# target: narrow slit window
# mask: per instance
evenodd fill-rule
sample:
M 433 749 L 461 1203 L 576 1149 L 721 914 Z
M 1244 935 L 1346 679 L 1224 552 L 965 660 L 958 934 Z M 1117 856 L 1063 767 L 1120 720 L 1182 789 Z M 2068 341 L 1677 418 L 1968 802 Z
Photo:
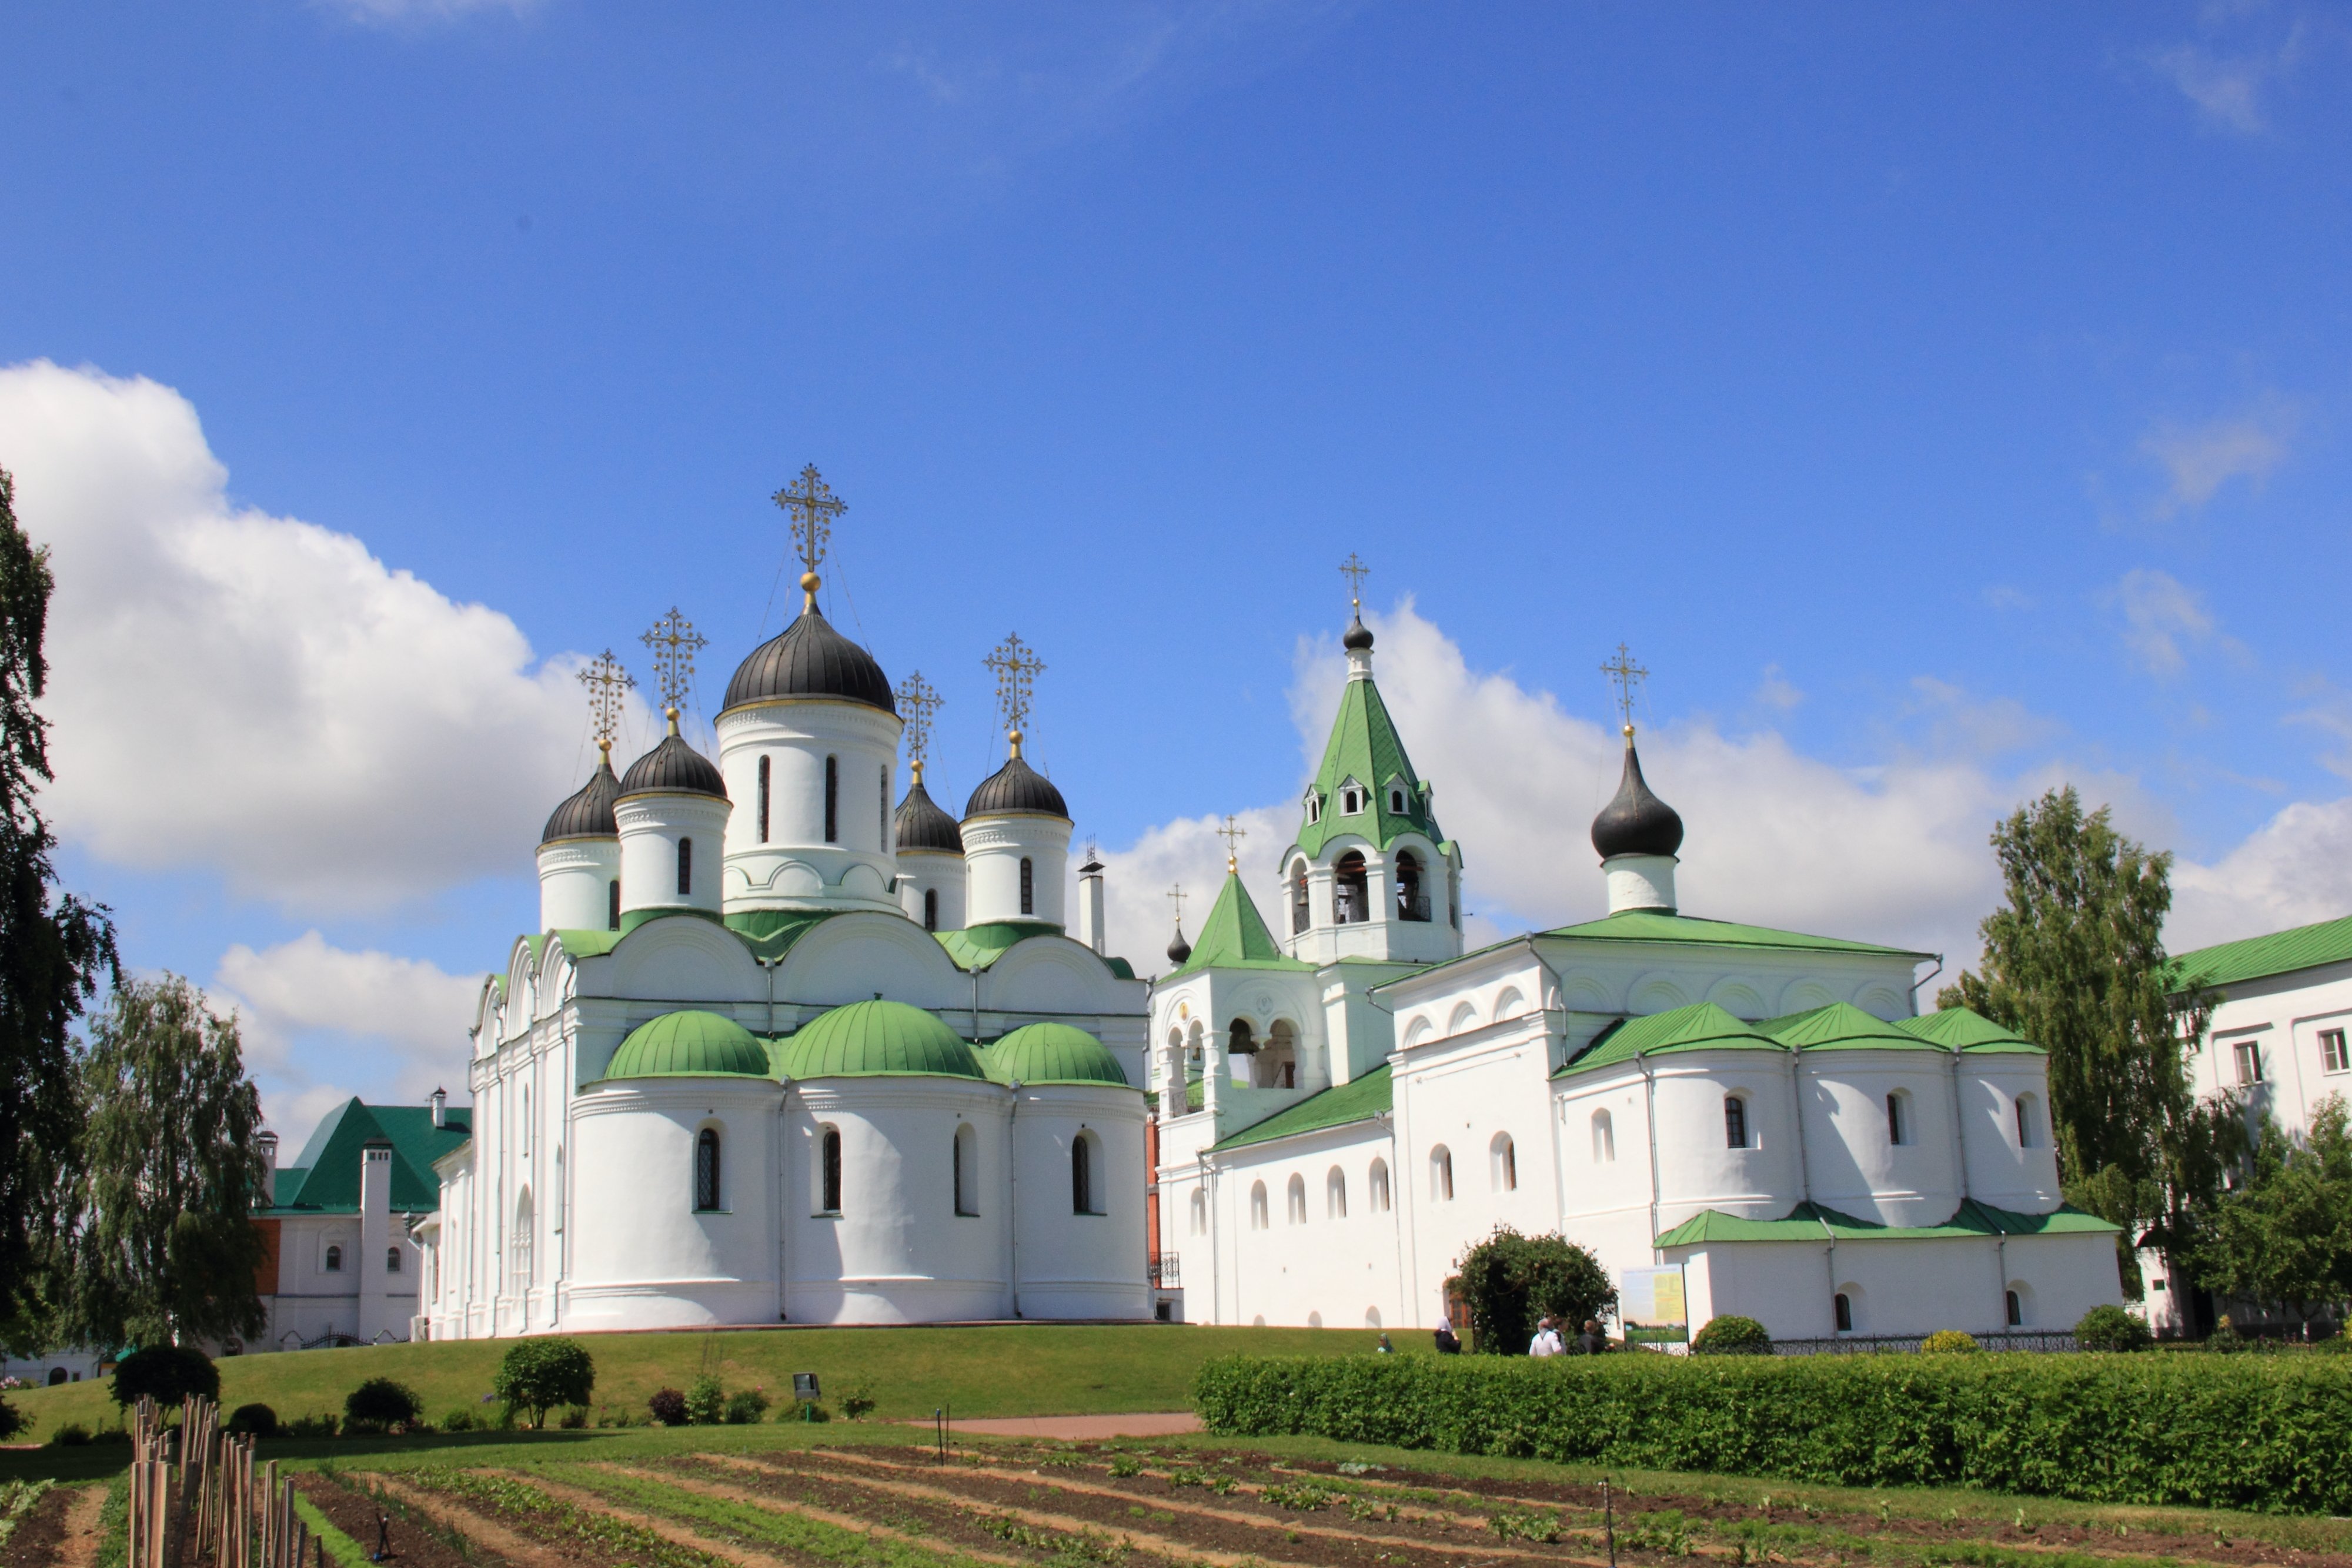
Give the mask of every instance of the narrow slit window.
M 1091 1139 L 1082 1134 L 1073 1142 L 1071 1157 L 1073 1207 L 1074 1214 L 1085 1215 L 1097 1213 Z
M 608 883 L 608 930 L 619 931 L 621 921 L 621 884 L 616 877 Z
M 695 1208 L 701 1212 L 715 1212 L 721 1208 L 720 1174 L 720 1139 L 716 1129 L 705 1127 L 697 1136 L 695 1166 Z
M 1850 1298 L 1843 1291 L 1833 1296 L 1833 1309 L 1835 1330 L 1840 1333 L 1851 1333 L 1853 1327 L 1853 1320 Z
M 883 764 L 879 773 L 879 806 L 877 841 L 881 852 L 887 853 L 891 852 L 891 788 L 890 770 L 887 764 Z
M 1732 1149 L 1744 1149 L 1748 1147 L 1748 1133 L 1747 1109 L 1744 1098 L 1737 1095 L 1726 1096 L 1724 1104 L 1727 1146 Z
M 756 818 L 757 842 L 766 843 L 770 838 L 772 788 L 772 758 L 761 755 L 757 764 Z
M 824 783 L 824 841 L 830 843 L 838 841 L 838 800 L 839 768 L 837 756 L 828 755 L 825 760 Z
M 1034 912 L 1034 865 L 1030 857 L 1023 857 L 1019 863 L 1019 883 L 1020 913 L 1024 915 L 1032 915 Z
M 936 932 L 939 928 L 939 892 L 935 887 L 924 890 L 923 900 L 923 922 L 926 931 Z
M 841 1136 L 837 1128 L 827 1126 L 823 1132 L 821 1188 L 822 1211 L 828 1214 L 839 1214 L 842 1205 L 842 1155 Z
M 680 897 L 690 896 L 692 892 L 693 861 L 693 845 L 691 838 L 682 838 L 678 841 L 677 857 L 677 892 Z

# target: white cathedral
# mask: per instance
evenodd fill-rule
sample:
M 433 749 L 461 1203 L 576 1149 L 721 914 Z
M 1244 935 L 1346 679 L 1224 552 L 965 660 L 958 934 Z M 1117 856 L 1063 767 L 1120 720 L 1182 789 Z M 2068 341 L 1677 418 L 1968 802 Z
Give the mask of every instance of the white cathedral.
M 1233 863 L 1193 945 L 1171 945 L 1171 971 L 1147 982 L 1104 949 L 1102 866 L 1068 866 L 1072 818 L 1060 790 L 1021 758 L 1022 650 L 997 663 L 1012 691 L 1009 756 L 953 819 L 925 791 L 919 746 L 929 695 L 901 689 L 818 612 L 813 547 L 803 612 L 736 669 L 715 722 L 715 763 L 677 729 L 617 777 L 607 759 L 549 819 L 538 852 L 541 916 L 484 989 L 472 1040 L 468 1136 L 436 1162 L 440 1206 L 413 1227 L 422 1260 L 412 1335 L 443 1338 L 727 1324 L 1124 1319 L 1427 1329 L 1447 1314 L 1454 1260 L 1501 1224 L 1591 1246 L 1612 1273 L 1678 1264 L 1692 1330 L 1719 1312 L 1756 1316 L 1779 1338 L 2069 1327 L 2089 1306 L 2120 1300 L 2113 1228 L 2060 1203 L 2042 1051 L 1962 1009 L 1915 1016 L 1922 953 L 1684 915 L 1674 887 L 1683 822 L 1644 783 L 1628 725 L 1622 786 L 1591 828 L 1609 895 L 1606 917 L 1463 952 L 1461 847 L 1446 837 L 1372 679 L 1372 636 L 1359 617 L 1345 633 L 1349 679 L 1273 893 L 1283 935 L 1272 933 Z M 918 752 L 897 794 L 908 715 Z M 808 469 L 802 514 L 825 503 Z

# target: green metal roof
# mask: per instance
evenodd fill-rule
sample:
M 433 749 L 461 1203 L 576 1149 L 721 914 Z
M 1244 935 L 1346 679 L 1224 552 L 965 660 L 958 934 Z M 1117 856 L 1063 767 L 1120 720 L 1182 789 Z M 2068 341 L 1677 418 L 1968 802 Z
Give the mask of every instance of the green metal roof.
M 2033 1215 L 2004 1210 L 1967 1198 L 1948 1221 L 1926 1227 L 1892 1227 L 1857 1218 L 1813 1203 L 1800 1203 L 1786 1218 L 1766 1220 L 1739 1218 L 1710 1208 L 1654 1239 L 1657 1248 L 1726 1242 L 1914 1240 L 2065 1233 L 2116 1233 L 2120 1228 L 2064 1204 L 2050 1214 Z
M 1055 1022 L 1030 1024 L 1006 1034 L 982 1052 L 988 1076 L 997 1082 L 1026 1084 L 1080 1083 L 1127 1085 L 1129 1082 L 1115 1057 L 1094 1036 L 1073 1026 Z
M 1933 1013 L 1897 1021 L 1896 1027 L 1949 1050 L 1966 1052 L 2047 1054 L 2041 1048 L 1965 1007 L 1954 1006 Z
M 1310 971 L 1315 966 L 1284 956 L 1237 873 L 1231 870 L 1201 928 L 1199 939 L 1183 964 L 1165 977 L 1171 979 L 1208 969 L 1261 969 Z
M 1443 834 L 1375 684 L 1369 679 L 1351 679 L 1346 684 L 1313 788 L 1322 799 L 1319 821 L 1301 821 L 1297 846 L 1311 857 L 1318 854 L 1329 838 L 1345 832 L 1365 837 L 1385 851 L 1402 832 L 1415 831 L 1442 845 Z M 1370 798 L 1362 812 L 1343 816 L 1337 789 L 1349 777 L 1364 787 Z M 1387 787 L 1401 779 L 1406 790 L 1404 813 L 1390 811 Z
M 1704 1002 L 1624 1020 L 1606 1030 L 1578 1057 L 1553 1075 L 1557 1077 L 1621 1063 L 1639 1057 L 1675 1051 L 1735 1049 L 1780 1051 L 1786 1047 L 1715 1004 Z
M 781 1071 L 791 1079 L 914 1074 L 983 1079 L 987 1076 L 978 1053 L 937 1016 L 905 1003 L 877 999 L 831 1009 L 781 1042 Z
M 1062 935 L 1062 929 L 1045 922 L 1000 921 L 932 934 L 957 967 L 967 971 L 986 970 L 1015 945 L 1033 936 Z
M 1757 1024 L 1757 1028 L 1790 1048 L 1799 1050 L 1885 1050 L 1935 1051 L 1943 1047 L 1849 1004 L 1838 1002 Z
M 2192 982 L 2216 987 L 2281 975 L 2352 958 L 2352 915 L 2258 936 L 2216 945 L 2172 956 L 2169 975 L 2175 985 L 2184 988 Z
M 751 1032 L 733 1020 L 707 1010 L 687 1009 L 666 1014 L 636 1028 L 622 1041 L 604 1076 L 608 1080 L 680 1076 L 742 1075 L 766 1077 L 772 1069 L 767 1051 Z
M 361 1151 L 368 1143 L 389 1142 L 393 1151 L 390 1207 L 396 1212 L 425 1214 L 439 1207 L 439 1183 L 432 1164 L 464 1145 L 469 1137 L 470 1111 L 463 1107 L 447 1108 L 442 1127 L 433 1127 L 430 1106 L 370 1106 L 355 1097 L 328 1113 L 316 1127 L 294 1165 L 276 1172 L 276 1203 L 257 1212 L 264 1217 L 358 1212 Z
M 1628 910 L 1601 919 L 1538 933 L 1541 936 L 1581 940 L 1685 943 L 1839 953 L 1922 959 L 1932 955 L 1857 942 L 1696 917 L 1657 910 Z
M 1348 1083 L 1331 1087 L 1222 1140 L 1213 1147 L 1220 1151 L 1258 1144 L 1368 1120 L 1392 1109 L 1391 1069 L 1386 1062 Z
M 761 910 L 735 914 L 715 922 L 733 933 L 761 959 L 772 962 L 781 957 L 807 932 L 844 911 Z M 565 952 L 575 960 L 610 953 L 626 936 L 656 920 L 674 917 L 714 921 L 707 912 L 678 910 L 640 910 L 623 915 L 621 931 L 600 928 L 562 928 L 551 933 L 562 941 Z M 541 956 L 543 937 L 525 937 L 530 943 L 534 963 Z

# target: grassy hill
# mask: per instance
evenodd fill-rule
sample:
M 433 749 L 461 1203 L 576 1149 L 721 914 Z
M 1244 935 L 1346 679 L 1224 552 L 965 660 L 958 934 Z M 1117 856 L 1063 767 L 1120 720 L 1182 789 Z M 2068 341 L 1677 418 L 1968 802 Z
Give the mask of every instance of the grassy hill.
M 794 1372 L 818 1373 L 828 1404 L 854 1381 L 869 1383 L 881 1417 L 926 1417 L 943 1405 L 961 1417 L 1190 1409 L 1192 1375 L 1204 1360 L 1232 1353 L 1329 1355 L 1369 1354 L 1379 1335 L 1361 1330 L 1220 1328 L 1174 1325 L 1068 1326 L 1041 1324 L 984 1327 L 793 1328 L 580 1335 L 597 1364 L 596 1405 L 643 1416 L 649 1395 L 662 1386 L 681 1388 L 707 1371 L 730 1390 L 762 1386 L 777 1404 L 789 1403 Z M 391 1376 L 415 1388 L 436 1422 L 454 1408 L 479 1409 L 509 1341 L 471 1341 L 250 1354 L 221 1361 L 223 1406 L 264 1402 L 285 1419 L 310 1413 L 341 1413 L 345 1394 L 368 1377 Z M 62 1424 L 112 1425 L 117 1416 L 105 1382 L 9 1393 L 7 1399 L 34 1423 L 26 1437 L 40 1439 Z

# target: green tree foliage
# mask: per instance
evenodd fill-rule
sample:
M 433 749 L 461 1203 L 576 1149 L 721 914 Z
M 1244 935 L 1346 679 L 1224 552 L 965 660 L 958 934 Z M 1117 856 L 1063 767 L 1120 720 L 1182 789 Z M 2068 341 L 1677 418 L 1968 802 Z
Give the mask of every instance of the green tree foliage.
M 388 1376 L 366 1379 L 345 1397 L 346 1431 L 382 1431 L 414 1426 L 422 1413 L 422 1401 L 414 1390 Z
M 208 1357 L 192 1346 L 165 1343 L 148 1346 L 125 1356 L 115 1367 L 110 1392 L 118 1404 L 127 1408 L 142 1396 L 152 1397 L 159 1406 L 178 1406 L 192 1394 L 217 1399 L 220 1383 L 218 1370 Z
M 543 1427 L 548 1409 L 590 1403 L 595 1377 L 593 1357 L 577 1341 L 567 1338 L 531 1338 L 520 1341 L 504 1354 L 492 1391 L 513 1411 L 528 1413 L 534 1430 Z
M 1527 1238 L 1506 1225 L 1465 1253 L 1457 1266 L 1462 1291 L 1469 1306 L 1475 1349 L 1486 1354 L 1524 1354 L 1539 1319 L 1548 1315 L 1560 1322 L 1564 1337 L 1571 1339 L 1586 1320 L 1606 1321 L 1615 1312 L 1617 1291 L 1593 1253 L 1556 1235 Z
M 1693 1354 L 1771 1354 L 1773 1348 L 1769 1333 L 1759 1322 L 1751 1318 L 1725 1313 L 1710 1319 L 1691 1340 L 1690 1350 Z
M 224 1338 L 258 1333 L 265 1322 L 255 1284 L 265 1245 L 249 1218 L 266 1181 L 257 1090 L 245 1073 L 236 1022 L 208 1012 L 204 996 L 182 977 L 168 975 L 156 983 L 131 979 L 116 988 L 108 1009 L 94 1019 L 82 1076 L 88 1109 L 68 1323 L 76 1338 L 93 1343 L 154 1343 L 190 1337 Z
M 46 549 L 36 549 L 15 519 L 12 477 L 0 470 L 0 1339 L 29 1352 L 53 1337 L 64 1250 L 59 1241 L 80 1121 L 70 1028 L 118 965 L 113 931 L 105 907 L 56 894 L 51 855 L 55 841 L 36 805 L 36 792 L 53 779 L 46 754 L 47 725 L 34 706 L 46 685 L 45 622 L 53 583 Z
M 1999 824 L 1991 840 L 2005 883 L 2005 904 L 1982 922 L 1982 973 L 1964 973 L 1938 996 L 1939 1005 L 1967 1005 L 2048 1051 L 2053 1132 L 2068 1198 L 2126 1228 L 2119 1243 L 2127 1281 L 2137 1282 L 2129 1238 L 2139 1226 L 2174 1224 L 2188 1207 L 2217 1195 L 2224 1169 L 2243 1149 L 2242 1125 L 2230 1104 L 2200 1105 L 2186 1057 L 2210 1019 L 2213 996 L 2174 973 L 2160 938 L 2170 901 L 2168 853 L 2154 853 L 2114 831 L 2105 807 L 2087 813 L 2072 786 L 2047 793 Z
M 2322 1313 L 2335 1313 L 2352 1295 L 2352 1119 L 2341 1096 L 2331 1096 L 2316 1110 L 2306 1139 L 2298 1145 L 2266 1118 L 2239 1183 L 2208 1208 L 2189 1249 L 2189 1260 L 2200 1283 L 2221 1294 L 2276 1305 L 2309 1322 Z
M 2076 1324 L 2074 1332 L 2077 1345 L 2084 1352 L 2124 1353 L 2146 1350 L 2152 1344 L 2152 1335 L 2145 1321 L 2116 1305 L 2107 1304 L 2092 1308 Z

